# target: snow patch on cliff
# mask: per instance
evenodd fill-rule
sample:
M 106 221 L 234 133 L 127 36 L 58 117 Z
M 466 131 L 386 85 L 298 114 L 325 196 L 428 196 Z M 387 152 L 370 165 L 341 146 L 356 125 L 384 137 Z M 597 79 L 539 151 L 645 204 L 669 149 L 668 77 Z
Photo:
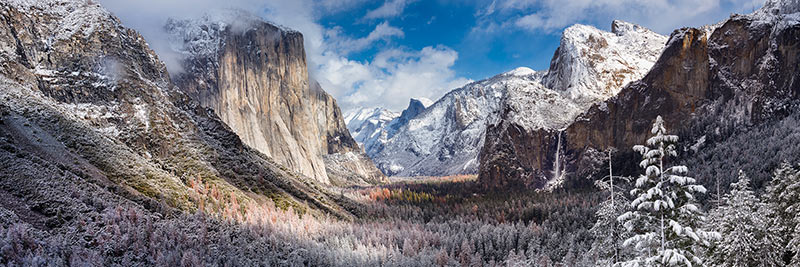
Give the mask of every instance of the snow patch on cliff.
M 8 0 L 7 2 L 16 8 L 33 14 L 49 16 L 53 18 L 47 26 L 50 30 L 55 31 L 55 40 L 63 40 L 71 38 L 74 35 L 80 33 L 84 37 L 89 36 L 97 30 L 103 27 L 110 25 L 117 26 L 119 23 L 110 12 L 103 8 L 98 4 L 83 0 Z
M 382 146 L 394 133 L 389 124 L 401 115 L 382 108 L 363 108 L 352 111 L 345 115 L 344 121 L 354 140 L 368 153 Z
M 629 82 L 641 79 L 654 64 L 663 49 L 667 38 L 640 26 L 615 20 L 612 27 L 614 32 L 605 32 L 590 26 L 578 25 L 566 29 L 549 71 L 535 71 L 526 67 L 520 67 L 485 80 L 471 83 L 448 93 L 402 127 L 391 137 L 367 153 L 384 173 L 397 176 L 444 175 L 478 172 L 478 155 L 483 147 L 487 125 L 497 125 L 503 122 L 506 128 L 511 122 L 528 130 L 545 129 L 560 130 L 572 123 L 575 118 L 593 104 L 615 95 Z
M 544 78 L 543 83 L 550 89 L 566 92 L 571 99 L 586 99 L 590 101 L 605 100 L 617 94 L 621 88 L 633 81 L 639 80 L 650 70 L 661 53 L 668 38 L 638 25 L 616 20 L 612 24 L 612 32 L 605 32 L 592 26 L 582 25 L 575 25 L 568 28 L 563 33 L 560 46 L 556 52 L 548 73 Z

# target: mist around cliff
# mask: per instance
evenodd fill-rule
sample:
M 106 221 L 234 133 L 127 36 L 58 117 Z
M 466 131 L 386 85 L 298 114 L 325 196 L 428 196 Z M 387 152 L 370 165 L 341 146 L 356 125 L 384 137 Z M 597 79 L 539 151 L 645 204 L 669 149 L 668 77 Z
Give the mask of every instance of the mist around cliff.
M 320 73 L 309 76 L 298 32 L 262 22 L 264 38 L 242 38 L 250 28 L 229 16 L 170 21 L 182 39 L 178 56 L 193 55 L 196 65 L 180 70 L 181 79 L 171 79 L 151 43 L 92 0 L 10 0 L 0 2 L 0 149 L 0 266 L 645 266 L 798 266 L 800 255 L 800 37 L 800 0 L 770 0 L 762 9 L 701 28 L 680 28 L 667 37 L 630 23 L 614 20 L 611 33 L 581 24 L 566 29 L 550 70 L 536 71 L 521 67 L 451 91 L 435 102 L 405 99 L 406 94 L 383 89 L 384 80 L 366 83 L 379 93 L 348 94 L 351 105 L 385 95 L 401 99 L 408 108 L 399 114 L 380 108 L 344 116 L 336 100 L 314 83 Z M 397 71 L 375 76 L 397 85 L 441 84 L 460 80 L 449 69 L 459 54 L 451 48 L 436 46 L 413 51 L 399 49 L 383 51 L 372 61 L 353 64 Z M 403 10 L 405 0 L 391 0 L 366 17 L 381 18 Z M 362 150 L 397 144 L 380 158 L 369 159 Z M 231 40 L 232 53 L 219 54 L 222 40 Z M 384 23 L 381 30 L 393 38 L 401 35 Z M 346 43 L 355 47 L 381 40 L 373 35 L 371 40 Z M 310 158 L 326 166 L 297 164 Z M 295 20 L 310 11 L 294 10 Z M 221 81 L 229 88 L 204 86 Z M 348 131 L 344 120 L 359 125 Z M 213 6 L 199 2 L 195 9 Z

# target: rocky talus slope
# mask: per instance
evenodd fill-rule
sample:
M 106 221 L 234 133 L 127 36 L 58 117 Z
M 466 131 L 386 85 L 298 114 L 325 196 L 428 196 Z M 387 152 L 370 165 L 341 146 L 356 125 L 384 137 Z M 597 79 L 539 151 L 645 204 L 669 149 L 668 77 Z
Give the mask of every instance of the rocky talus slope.
M 619 159 L 633 158 L 631 146 L 644 142 L 655 117 L 661 114 L 673 132 L 683 133 L 687 144 L 721 137 L 721 129 L 727 127 L 746 127 L 785 117 L 796 110 L 800 87 L 798 80 L 798 52 L 800 41 L 800 26 L 798 13 L 798 1 L 768 1 L 765 7 L 750 15 L 734 15 L 720 24 L 699 29 L 691 28 L 678 29 L 673 32 L 662 54 L 647 75 L 623 88 L 617 95 L 594 105 L 566 127 L 557 129 L 531 128 L 507 116 L 487 130 L 486 144 L 482 152 L 480 181 L 488 187 L 514 185 L 523 185 L 539 188 L 558 179 L 561 174 L 567 173 L 579 178 L 591 175 L 603 154 L 598 152 L 613 147 L 620 151 Z M 636 169 L 632 165 L 618 162 L 620 171 Z
M 570 27 L 563 32 L 560 44 L 547 71 L 535 71 L 522 67 L 451 91 L 397 130 L 393 137 L 382 143 L 382 148 L 369 154 L 381 170 L 388 175 L 407 176 L 443 175 L 477 173 L 484 161 L 480 155 L 483 148 L 488 124 L 495 128 L 506 127 L 505 121 L 515 121 L 529 129 L 560 129 L 567 126 L 574 118 L 593 104 L 613 96 L 625 85 L 644 76 L 658 57 L 667 38 L 640 26 L 620 21 L 613 21 L 611 33 L 590 26 L 578 25 Z
M 309 79 L 308 75 L 302 33 L 275 26 L 243 11 L 229 10 L 213 11 L 199 19 L 169 20 L 165 28 L 173 39 L 173 49 L 183 55 L 182 66 L 184 71 L 173 75 L 176 85 L 202 106 L 211 108 L 245 143 L 291 169 L 328 185 L 330 180 L 327 164 L 336 164 L 337 182 L 356 177 L 355 183 L 378 182 L 385 178 L 368 158 L 360 156 L 362 152 L 347 130 L 340 110 L 335 100 L 315 82 Z M 347 177 L 341 177 L 341 171 L 349 170 Z M 343 160 L 355 160 L 358 162 L 340 162 Z M 357 154 L 350 156 L 339 155 L 348 153 Z
M 246 145 L 214 112 L 197 104 L 173 84 L 165 67 L 140 34 L 123 26 L 118 19 L 97 4 L 84 1 L 54 0 L 30 1 L 0 1 L 0 140 L 0 212 L 5 223 L 25 223 L 49 233 L 102 222 L 102 212 L 108 207 L 127 206 L 159 216 L 167 215 L 173 212 L 203 210 L 213 214 L 231 208 L 230 203 L 238 203 L 241 208 L 266 200 L 310 214 L 330 214 L 347 219 L 352 215 L 339 204 L 349 203 L 325 189 L 324 185 L 287 169 L 270 158 Z

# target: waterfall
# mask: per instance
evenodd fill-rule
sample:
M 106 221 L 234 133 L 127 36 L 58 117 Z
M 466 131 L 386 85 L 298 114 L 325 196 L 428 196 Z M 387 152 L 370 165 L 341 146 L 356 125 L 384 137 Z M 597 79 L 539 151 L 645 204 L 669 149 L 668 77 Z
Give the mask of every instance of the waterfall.
M 562 144 L 561 145 L 562 139 L 562 132 L 564 131 L 559 130 L 558 135 L 557 147 L 553 165 L 553 178 L 550 180 L 553 182 L 560 182 L 560 178 L 562 178 L 563 172 L 561 171 L 560 156 L 560 151 Z

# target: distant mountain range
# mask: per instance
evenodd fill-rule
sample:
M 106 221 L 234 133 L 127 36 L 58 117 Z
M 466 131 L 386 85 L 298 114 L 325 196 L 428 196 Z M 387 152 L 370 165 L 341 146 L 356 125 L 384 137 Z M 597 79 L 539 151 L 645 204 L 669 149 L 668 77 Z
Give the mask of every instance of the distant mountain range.
M 399 114 L 393 112 L 383 108 L 363 108 L 357 109 L 345 115 L 345 122 L 348 126 L 350 132 L 358 143 L 362 145 L 367 154 L 375 153 L 383 149 L 383 144 L 394 136 L 397 131 L 408 123 L 412 119 L 432 104 L 430 100 L 422 98 L 423 99 L 411 99 L 408 107 Z
M 351 132 L 365 133 L 357 139 L 382 172 L 392 176 L 430 176 L 478 173 L 480 182 L 488 187 L 519 185 L 536 188 L 554 188 L 562 185 L 568 177 L 592 177 L 604 157 L 600 152 L 611 147 L 620 152 L 619 158 L 632 157 L 630 147 L 643 141 L 648 129 L 656 115 L 662 115 L 675 131 L 689 133 L 684 142 L 695 147 L 699 144 L 724 143 L 736 128 L 746 129 L 780 120 L 795 112 L 800 91 L 797 77 L 798 1 L 772 1 L 751 15 L 735 15 L 715 25 L 675 30 L 668 38 L 640 26 L 620 21 L 613 21 L 610 33 L 582 24 L 565 29 L 548 71 L 534 71 L 523 67 L 453 90 L 404 124 L 391 123 L 397 115 L 383 109 L 363 110 L 352 118 L 372 118 L 346 120 Z M 615 160 L 614 165 L 624 171 L 636 168 Z M 716 129 L 711 134 L 699 129 Z
M 649 60 L 632 69 L 645 71 L 625 79 L 610 79 L 608 94 L 602 95 L 599 102 L 584 106 L 575 118 L 555 127 L 538 127 L 526 120 L 544 112 L 523 101 L 512 101 L 501 109 L 501 117 L 488 126 L 485 145 L 481 151 L 479 181 L 488 187 L 518 185 L 539 188 L 562 184 L 565 173 L 574 178 L 573 182 L 585 181 L 604 168 L 603 162 L 608 160 L 603 151 L 610 148 L 618 150 L 613 162 L 620 175 L 633 175 L 638 170 L 631 146 L 643 143 L 650 132 L 650 126 L 657 115 L 662 115 L 671 132 L 682 134 L 682 155 L 695 167 L 698 161 L 713 164 L 728 164 L 736 159 L 697 158 L 698 148 L 717 149 L 725 146 L 738 135 L 745 135 L 762 127 L 769 129 L 772 125 L 797 112 L 800 95 L 800 64 L 800 1 L 787 1 L 767 1 L 764 7 L 749 15 L 734 15 L 720 23 L 699 28 L 682 28 L 673 32 L 654 65 Z M 775 168 L 782 160 L 797 160 L 790 147 L 776 147 L 767 154 L 759 157 L 761 169 Z M 739 167 L 715 168 L 700 179 L 735 177 L 737 168 L 750 163 L 740 161 Z M 564 61 L 558 52 L 551 67 L 551 74 Z M 740 153 L 728 157 L 749 158 L 747 148 L 742 147 Z M 615 27 L 617 32 L 626 33 L 631 27 Z M 550 76 L 545 78 L 545 84 L 557 84 Z M 590 88 L 603 88 L 603 83 L 591 83 Z M 609 58 L 608 53 L 602 53 L 593 58 Z M 530 101 L 539 101 L 538 97 L 521 97 Z M 771 144 L 760 144 L 755 147 L 767 147 Z
M 424 110 L 404 124 L 389 124 L 392 113 L 381 109 L 376 109 L 368 117 L 375 118 L 370 120 L 346 120 L 352 133 L 359 133 L 362 128 L 373 134 L 355 138 L 358 142 L 364 143 L 368 154 L 385 174 L 400 176 L 432 176 L 471 173 L 477 173 L 479 169 L 479 154 L 484 145 L 484 138 L 487 125 L 496 123 L 501 115 L 507 115 L 531 128 L 559 129 L 565 127 L 593 104 L 613 96 L 625 85 L 642 77 L 652 67 L 668 38 L 640 26 L 615 20 L 612 24 L 612 32 L 606 32 L 590 26 L 576 25 L 565 30 L 562 36 L 561 43 L 554 56 L 549 71 L 534 71 L 523 67 L 453 90 Z M 499 114 L 506 108 L 513 114 Z M 362 110 L 357 114 L 367 114 Z

